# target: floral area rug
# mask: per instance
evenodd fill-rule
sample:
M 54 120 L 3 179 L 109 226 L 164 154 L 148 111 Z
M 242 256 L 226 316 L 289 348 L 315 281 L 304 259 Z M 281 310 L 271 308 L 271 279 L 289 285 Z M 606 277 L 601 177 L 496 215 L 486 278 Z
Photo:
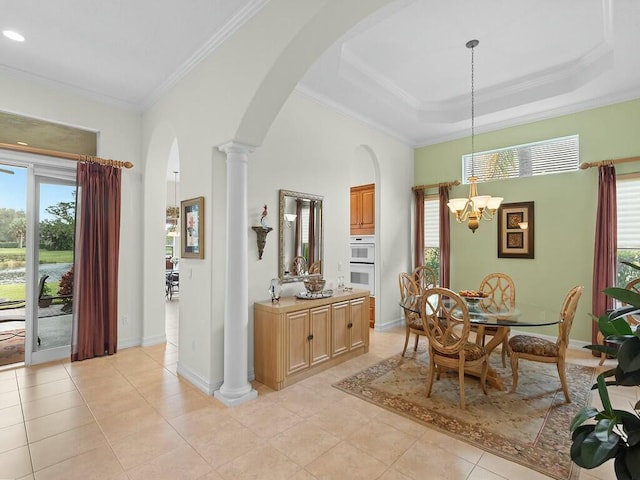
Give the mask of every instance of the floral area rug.
M 430 427 L 434 428 L 491 453 L 520 464 L 558 480 L 573 480 L 578 478 L 579 469 L 570 459 L 571 436 L 569 430 L 570 421 L 579 409 L 590 402 L 592 385 L 595 379 L 595 369 L 567 363 L 567 376 L 572 403 L 565 402 L 555 365 L 521 360 L 519 364 L 519 376 L 517 393 L 509 393 L 512 384 L 510 366 L 502 367 L 499 352 L 492 355 L 491 364 L 505 381 L 506 391 L 499 391 L 488 386 L 488 395 L 483 395 L 478 378 L 466 376 L 465 381 L 466 410 L 459 409 L 459 392 L 457 372 L 444 375 L 434 381 L 430 399 L 425 396 L 429 365 L 428 353 L 420 351 L 403 356 L 397 354 L 333 385 L 340 390 Z
M 19 329 L 0 332 L 0 366 L 7 365 L 20 362 L 24 362 L 25 358 L 25 333 L 24 329 Z

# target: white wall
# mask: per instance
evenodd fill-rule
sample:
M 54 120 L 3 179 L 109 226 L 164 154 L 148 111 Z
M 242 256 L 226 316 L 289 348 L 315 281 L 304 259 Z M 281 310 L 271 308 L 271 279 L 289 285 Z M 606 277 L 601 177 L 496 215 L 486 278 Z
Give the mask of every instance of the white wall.
M 134 162 L 134 169 L 123 169 L 122 182 L 122 201 L 119 272 L 118 335 L 120 347 L 139 344 L 141 340 L 142 310 L 142 254 L 143 250 L 142 211 L 142 173 L 144 166 L 141 157 L 141 119 L 138 113 L 84 97 L 71 94 L 64 90 L 49 87 L 3 74 L 0 78 L 0 110 L 68 125 L 99 132 L 98 141 L 98 155 L 102 157 Z M 62 163 L 68 160 L 55 160 Z

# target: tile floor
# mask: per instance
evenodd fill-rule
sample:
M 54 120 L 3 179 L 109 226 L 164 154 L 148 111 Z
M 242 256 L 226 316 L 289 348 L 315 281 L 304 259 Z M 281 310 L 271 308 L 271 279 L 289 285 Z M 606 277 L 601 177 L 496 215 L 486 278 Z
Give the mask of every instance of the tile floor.
M 420 479 L 515 480 L 542 479 L 546 477 L 342 393 L 330 386 L 333 382 L 400 351 L 403 341 L 403 330 L 386 333 L 371 331 L 371 352 L 277 392 L 255 383 L 259 396 L 257 400 L 229 409 L 175 375 L 177 356 L 177 323 L 169 323 L 167 344 L 146 348 L 129 348 L 116 355 L 77 363 L 59 362 L 33 367 L 0 371 L 0 479 L 182 479 L 262 479 L 364 479 L 397 480 Z M 599 469 L 581 472 L 581 480 L 614 479 L 611 462 Z M 638 398 L 638 389 L 622 389 L 613 395 L 615 402 L 625 406 Z M 572 360 L 596 364 L 586 351 L 574 351 Z M 176 300 L 169 307 L 175 310 Z

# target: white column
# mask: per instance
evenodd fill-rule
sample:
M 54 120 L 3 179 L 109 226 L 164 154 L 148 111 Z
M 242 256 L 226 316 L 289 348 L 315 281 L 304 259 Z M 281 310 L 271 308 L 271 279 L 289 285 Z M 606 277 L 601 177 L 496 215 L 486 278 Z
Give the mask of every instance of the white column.
M 214 397 L 230 407 L 257 398 L 257 391 L 253 390 L 248 377 L 248 255 L 247 182 L 248 157 L 254 148 L 237 142 L 231 142 L 219 147 L 227 156 L 227 187 L 226 258 L 225 277 L 226 281 L 224 319 L 224 377 L 222 386 L 214 393 Z

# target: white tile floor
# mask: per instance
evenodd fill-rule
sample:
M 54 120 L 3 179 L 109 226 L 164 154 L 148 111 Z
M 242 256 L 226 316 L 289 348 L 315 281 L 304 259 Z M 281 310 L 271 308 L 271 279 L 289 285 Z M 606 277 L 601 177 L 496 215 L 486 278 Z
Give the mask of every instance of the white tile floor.
M 129 348 L 113 356 L 75 363 L 61 362 L 0 372 L 0 479 L 219 479 L 363 479 L 398 480 L 417 479 L 516 480 L 548 478 L 331 388 L 333 382 L 400 351 L 404 339 L 402 330 L 386 333 L 371 331 L 371 352 L 276 393 L 256 382 L 259 398 L 230 410 L 175 375 L 177 356 L 177 323 L 170 313 L 178 310 L 175 299 L 169 306 L 168 344 L 145 348 Z M 581 472 L 581 480 L 614 480 L 611 462 L 599 469 Z M 638 398 L 638 389 L 621 389 L 613 393 L 614 401 L 625 404 Z M 571 360 L 594 365 L 598 362 L 585 351 L 572 351 Z

